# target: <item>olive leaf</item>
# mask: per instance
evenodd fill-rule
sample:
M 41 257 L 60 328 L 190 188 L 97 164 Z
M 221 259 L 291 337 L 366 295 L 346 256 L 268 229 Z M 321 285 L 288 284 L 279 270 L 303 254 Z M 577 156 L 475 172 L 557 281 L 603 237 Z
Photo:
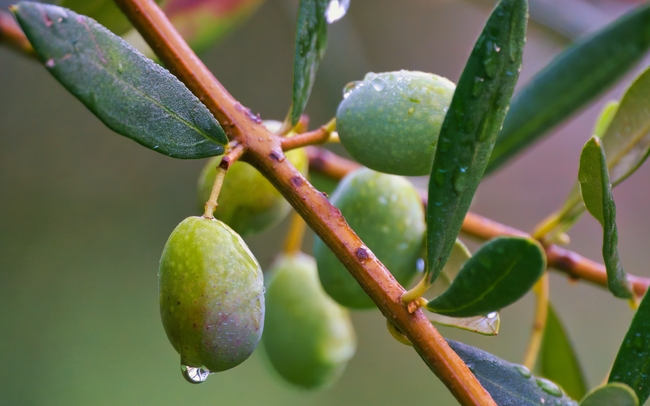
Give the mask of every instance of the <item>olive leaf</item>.
M 570 396 L 575 399 L 581 399 L 585 394 L 586 390 L 586 386 L 582 370 L 573 347 L 559 318 L 552 305 L 549 302 L 547 315 L 547 319 L 539 355 L 539 368 L 542 376 L 559 384 L 566 392 Z
M 639 406 L 639 400 L 634 391 L 627 385 L 620 383 L 609 383 L 609 384 L 596 388 L 589 393 L 580 403 L 580 406 Z
M 22 1 L 13 10 L 22 28 L 46 67 L 61 84 L 84 104 L 105 124 L 114 131 L 160 153 L 177 158 L 201 158 L 222 154 L 228 140 L 222 128 L 203 104 L 173 75 L 142 55 L 121 39 L 91 19 L 60 7 Z
M 327 42 L 327 23 L 325 14 L 330 0 L 301 0 L 299 7 L 295 42 L 293 76 L 292 104 L 288 118 L 292 127 L 296 125 L 305 108 L 311 92 L 319 64 L 325 53 Z
M 475 45 L 459 81 L 448 112 L 442 126 L 434 159 L 428 191 L 427 226 L 428 232 L 427 240 L 428 264 L 425 276 L 429 282 L 435 280 L 447 261 L 472 199 L 486 167 L 497 135 L 507 111 L 520 68 L 527 24 L 528 9 L 527 0 L 502 0 L 492 13 Z
M 498 237 L 483 245 L 475 255 L 465 263 L 449 288 L 441 295 L 427 303 L 426 308 L 436 313 L 457 317 L 465 317 L 488 314 L 507 306 L 516 301 L 532 288 L 535 283 L 542 275 L 546 267 L 546 259 L 542 248 L 538 242 L 530 238 L 512 237 Z
M 493 336 L 498 334 L 500 326 L 500 316 L 499 312 L 493 312 L 484 316 L 460 317 L 451 317 L 438 314 L 433 314 L 428 316 L 432 323 L 449 327 L 452 327 L 488 336 Z
M 481 384 L 489 393 L 497 405 L 509 405 L 526 406 L 553 405 L 577 406 L 577 402 L 568 397 L 556 384 L 543 378 L 536 377 L 524 366 L 508 362 L 480 349 L 455 341 L 447 339 L 449 345 L 467 365 Z
M 499 135 L 486 172 L 489 173 L 498 168 L 549 130 L 580 109 L 618 80 L 638 62 L 650 46 L 650 4 L 646 4 L 618 19 L 606 27 L 564 51 L 530 81 L 513 99 L 510 110 Z
M 608 382 L 621 382 L 631 387 L 635 392 L 639 399 L 639 404 L 644 404 L 650 395 L 650 295 L 646 294 L 642 300 L 635 314 L 628 330 L 620 347 L 610 373 Z
M 600 139 L 593 136 L 585 145 L 580 158 L 579 179 L 583 200 L 587 209 L 601 224 L 603 228 L 603 244 L 602 251 L 607 273 L 608 287 L 615 296 L 623 298 L 632 298 L 632 292 L 626 274 L 621 265 L 617 247 L 618 241 L 618 234 L 616 224 L 616 209 L 612 194 L 610 181 L 605 154 Z

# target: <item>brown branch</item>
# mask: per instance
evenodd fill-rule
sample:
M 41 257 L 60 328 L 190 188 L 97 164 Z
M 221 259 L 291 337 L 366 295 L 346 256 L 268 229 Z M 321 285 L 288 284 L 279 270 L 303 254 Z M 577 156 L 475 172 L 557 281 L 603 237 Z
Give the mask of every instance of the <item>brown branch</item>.
M 208 108 L 225 128 L 231 140 L 236 140 L 244 145 L 246 152 L 243 158 L 254 166 L 269 179 L 348 269 L 377 305 L 384 315 L 390 320 L 406 335 L 422 358 L 462 405 L 496 405 L 472 373 L 432 325 L 420 309 L 411 315 L 399 299 L 405 290 L 348 226 L 339 210 L 330 204 L 324 195 L 317 191 L 284 157 L 279 138 L 267 131 L 261 124 L 261 120 L 235 100 L 208 70 L 191 50 L 155 3 L 151 0 L 116 0 L 116 2 L 164 63 Z
M 19 26 L 10 13 L 0 10 L 0 43 L 5 43 L 13 49 L 22 53 L 27 56 L 34 58 L 38 58 L 31 44 Z
M 603 287 L 607 287 L 607 273 L 604 265 L 586 258 L 574 252 L 553 244 L 545 246 L 548 266 L 568 275 L 571 279 L 587 281 Z M 531 237 L 528 233 L 494 221 L 469 211 L 463 222 L 462 232 L 482 240 L 488 240 L 499 236 L 508 235 L 526 237 Z M 311 147 L 308 151 L 310 162 L 310 169 L 318 171 L 335 179 L 340 179 L 360 165 L 321 148 Z M 628 274 L 628 279 L 637 295 L 641 296 L 647 291 L 650 284 L 650 278 Z M 425 205 L 427 202 L 427 195 L 425 191 L 419 191 Z

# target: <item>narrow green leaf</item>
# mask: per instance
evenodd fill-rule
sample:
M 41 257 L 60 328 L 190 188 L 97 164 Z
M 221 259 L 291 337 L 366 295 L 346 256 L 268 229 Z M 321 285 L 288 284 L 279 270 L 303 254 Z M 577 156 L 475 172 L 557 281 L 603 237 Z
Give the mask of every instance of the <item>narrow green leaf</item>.
M 549 302 L 547 319 L 540 351 L 539 362 L 541 375 L 561 385 L 568 395 L 575 399 L 580 399 L 585 395 L 586 389 L 583 373 L 572 345 L 558 316 Z
M 488 336 L 493 336 L 498 334 L 500 326 L 500 314 L 497 312 L 493 312 L 485 316 L 476 316 L 460 318 L 446 316 L 438 314 L 432 314 L 428 316 L 432 323 L 449 327 L 452 327 Z
M 426 277 L 431 281 L 435 280 L 447 261 L 472 199 L 486 167 L 498 132 L 503 122 L 519 73 L 527 23 L 528 9 L 527 0 L 502 0 L 491 15 L 471 54 L 460 79 L 441 129 L 429 183 L 427 218 L 428 235 L 427 240 L 428 264 Z
M 641 58 L 650 46 L 650 4 L 646 4 L 618 19 L 603 29 L 564 51 L 532 79 L 530 83 L 514 97 L 509 114 L 500 133 L 486 172 L 491 172 L 506 162 L 541 136 L 547 131 L 580 109 L 614 83 L 634 66 Z
M 83 103 L 103 122 L 114 131 L 160 153 L 177 158 L 202 158 L 221 154 L 228 140 L 222 128 L 203 104 L 177 79 L 170 73 L 142 55 L 121 39 L 92 20 L 60 7 L 21 1 L 14 10 L 17 19 L 46 67 L 62 85 Z
M 635 392 L 639 399 L 639 404 L 644 404 L 650 395 L 650 295 L 646 294 L 642 300 L 620 347 L 609 376 L 609 382 L 621 382 L 631 387 Z
M 580 406 L 639 406 L 639 399 L 633 390 L 628 386 L 624 384 L 615 382 L 594 389 L 580 402 Z
M 542 248 L 538 242 L 530 238 L 510 237 L 498 237 L 483 245 L 479 251 L 470 259 L 466 262 L 447 291 L 433 300 L 429 301 L 426 307 L 433 312 L 449 316 L 464 317 L 487 314 L 501 309 L 516 301 L 532 288 L 536 281 L 540 278 L 546 267 L 546 259 Z
M 448 344 L 468 366 L 481 384 L 490 394 L 497 405 L 529 406 L 550 405 L 577 406 L 577 402 L 568 397 L 556 384 L 543 378 L 536 377 L 524 366 L 508 362 L 480 349 L 455 341 L 447 339 Z
M 320 61 L 324 56 L 327 44 L 327 23 L 325 15 L 329 0 L 300 0 L 295 42 L 293 78 L 292 106 L 289 115 L 291 126 L 295 126 L 304 110 L 310 95 Z
M 606 132 L 618 110 L 620 102 L 615 100 L 612 100 L 605 105 L 601 111 L 594 127 L 593 135 L 602 138 Z
M 611 187 L 605 154 L 600 140 L 596 137 L 592 137 L 585 145 L 580 156 L 579 181 L 583 200 L 587 209 L 601 224 L 603 228 L 603 243 L 602 252 L 607 272 L 609 289 L 616 297 L 627 298 L 632 298 L 631 289 L 626 274 L 621 265 L 617 248 L 618 240 L 618 234 L 616 224 L 616 209 L 612 194 Z
M 650 104 L 650 69 L 646 69 L 632 84 L 626 91 L 614 116 L 602 137 L 602 143 L 606 156 L 612 185 L 616 186 L 632 174 L 646 159 L 650 151 L 650 115 L 648 111 Z
M 112 0 L 61 0 L 56 3 L 61 7 L 70 9 L 82 15 L 92 18 L 102 25 L 118 35 L 123 34 L 131 28 L 131 24 L 126 17 Z M 157 4 L 163 0 L 156 0 Z

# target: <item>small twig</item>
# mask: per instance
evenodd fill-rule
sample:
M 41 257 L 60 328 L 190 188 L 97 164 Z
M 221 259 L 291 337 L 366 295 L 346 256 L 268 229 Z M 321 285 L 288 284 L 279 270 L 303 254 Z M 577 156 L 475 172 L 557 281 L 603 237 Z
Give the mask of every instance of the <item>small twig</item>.
M 335 129 L 335 120 L 331 120 L 328 124 L 322 126 L 316 130 L 299 134 L 289 137 L 283 137 L 281 140 L 282 150 L 287 151 L 293 149 L 304 147 L 309 145 L 320 144 L 327 142 Z
M 541 346 L 547 319 L 549 299 L 549 280 L 548 273 L 544 272 L 543 276 L 536 284 L 533 290 L 536 296 L 536 304 L 535 313 L 532 330 L 527 349 L 524 358 L 523 365 L 532 370 L 536 363 Z
M 241 144 L 233 143 L 229 147 L 229 151 L 223 156 L 216 170 L 216 174 L 210 196 L 206 203 L 203 217 L 211 219 L 214 218 L 214 211 L 218 205 L 217 201 L 227 172 L 231 165 L 241 157 L 245 150 Z
M 18 24 L 11 15 L 10 13 L 0 10 L 0 43 L 5 43 L 13 49 L 18 51 L 29 57 L 38 58 L 31 44 L 23 32 Z
M 576 253 L 553 244 L 544 247 L 546 253 L 548 267 L 567 274 L 571 279 L 588 281 L 603 287 L 607 287 L 607 275 L 604 265 L 584 257 Z M 497 222 L 474 213 L 468 212 L 463 223 L 462 232 L 482 240 L 486 240 L 505 235 L 525 237 L 531 237 L 528 233 Z M 321 148 L 309 147 L 308 154 L 310 161 L 310 169 L 320 172 L 334 179 L 340 179 L 353 170 L 359 168 L 359 164 L 341 157 Z M 647 291 L 650 284 L 649 278 L 628 274 L 628 279 L 637 295 L 641 296 Z M 425 191 L 420 192 L 424 204 L 427 204 L 427 196 Z

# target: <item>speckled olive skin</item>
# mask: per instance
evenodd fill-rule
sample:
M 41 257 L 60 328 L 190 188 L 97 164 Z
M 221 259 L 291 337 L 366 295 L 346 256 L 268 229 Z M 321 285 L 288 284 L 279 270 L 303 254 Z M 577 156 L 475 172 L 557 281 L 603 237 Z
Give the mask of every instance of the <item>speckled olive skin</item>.
M 236 366 L 248 358 L 256 347 L 261 337 L 264 323 L 264 297 L 263 276 L 259 265 L 240 236 L 219 220 L 190 217 L 179 224 L 171 234 L 164 248 L 160 262 L 159 283 L 160 312 L 165 331 L 172 345 L 181 356 L 181 364 L 190 366 L 207 368 L 212 372 L 223 371 Z
M 339 105 L 336 116 L 337 128 L 341 142 L 349 153 L 362 164 L 370 168 L 381 172 L 409 176 L 426 175 L 430 173 L 441 127 L 455 90 L 454 83 L 445 78 L 429 73 L 402 70 L 377 74 L 369 72 L 362 81 L 352 83 L 346 87 L 345 98 Z
M 417 272 L 417 261 L 421 256 L 426 228 L 423 207 L 418 193 L 409 181 L 403 177 L 376 172 L 366 168 L 362 168 L 347 175 L 338 186 L 330 198 L 332 204 L 339 208 L 349 225 L 403 286 L 408 285 Z M 349 308 L 373 308 L 374 304 L 352 276 L 320 239 L 316 238 L 314 246 L 314 255 L 316 259 L 321 282 L 326 292 L 339 303 Z
M 324 291 L 319 282 L 315 260 L 310 256 L 303 254 L 281 255 L 275 262 L 269 272 L 266 295 L 266 304 L 265 329 L 262 339 L 270 363 L 282 378 L 295 385 L 308 389 L 327 387 L 336 381 L 341 375 L 356 349 L 356 338 L 348 311 L 332 300 Z

